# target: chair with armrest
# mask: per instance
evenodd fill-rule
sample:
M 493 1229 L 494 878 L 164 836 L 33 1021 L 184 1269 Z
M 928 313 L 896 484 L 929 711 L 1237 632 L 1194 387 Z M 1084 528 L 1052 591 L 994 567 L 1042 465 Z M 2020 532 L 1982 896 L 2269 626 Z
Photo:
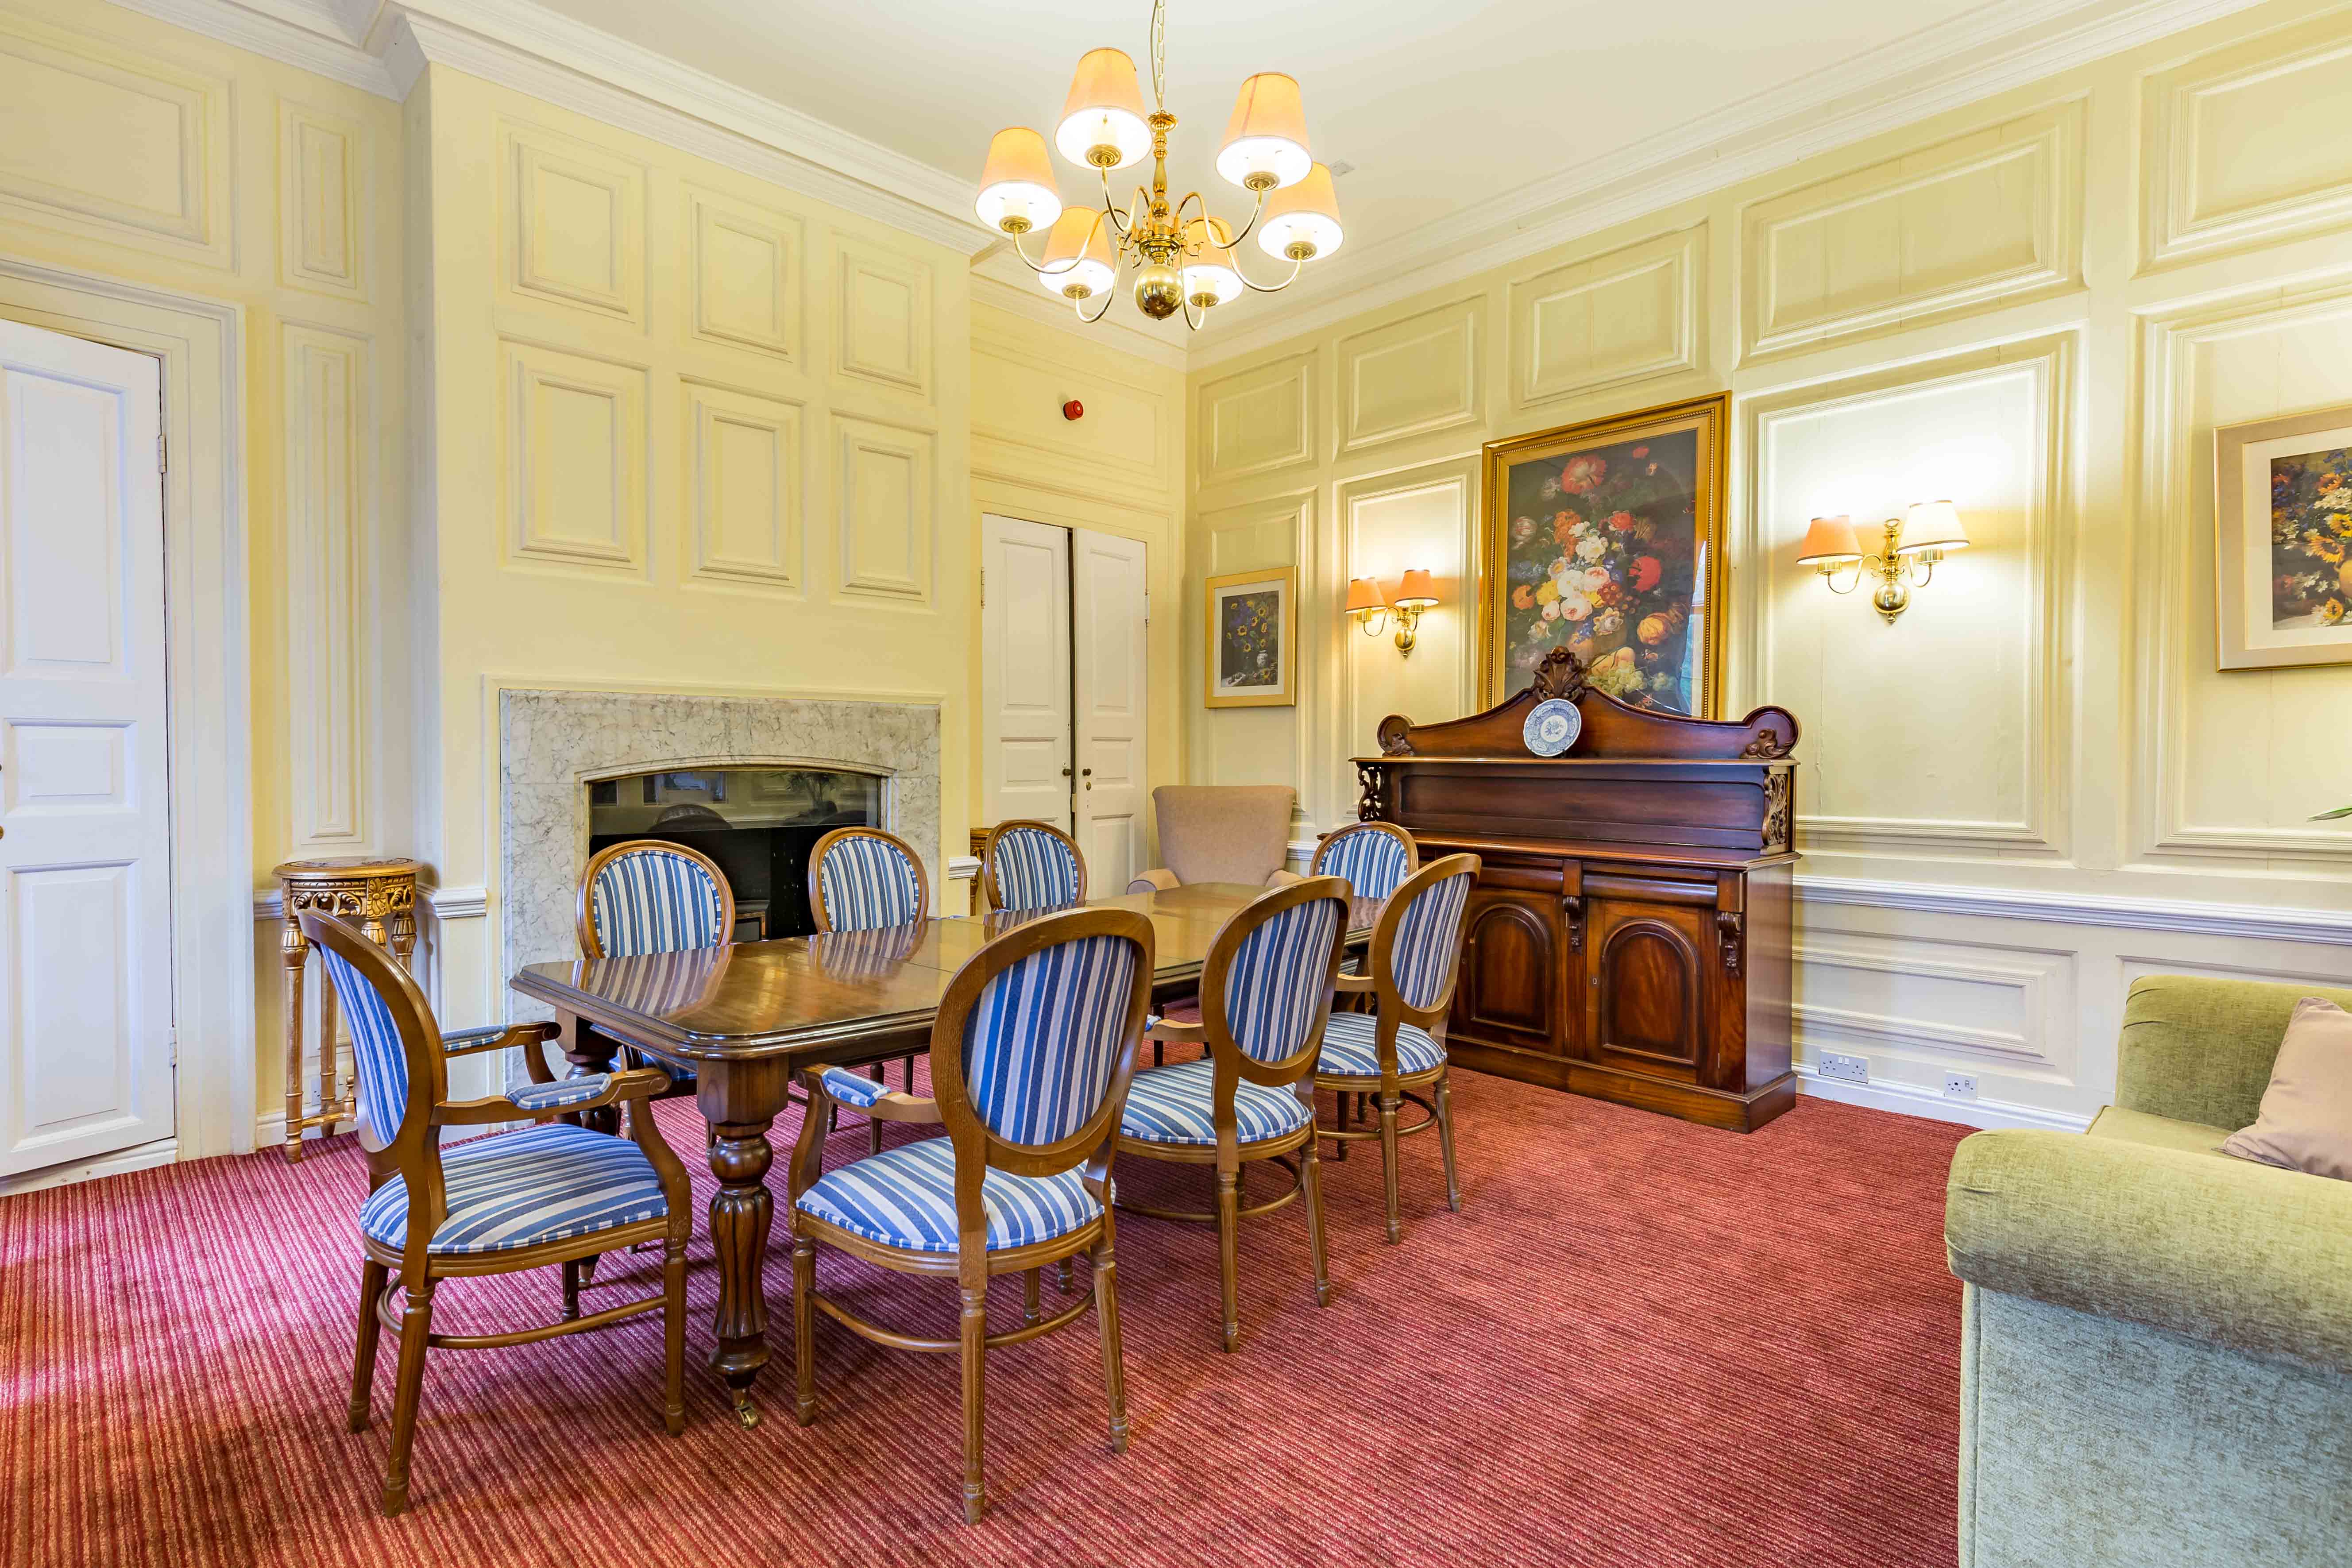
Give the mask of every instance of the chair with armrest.
M 583 870 L 576 900 L 575 928 L 582 957 L 588 960 L 717 948 L 730 944 L 736 914 L 732 890 L 719 865 L 689 847 L 659 840 L 633 840 L 607 847 L 593 855 Z M 671 1081 L 665 1098 L 696 1093 L 697 1079 L 689 1065 L 657 1061 Z M 631 1066 L 646 1065 L 647 1058 L 634 1046 L 625 1043 L 625 1058 Z
M 897 927 L 920 928 L 929 915 L 929 886 L 921 858 L 907 842 L 879 828 L 855 826 L 833 830 L 820 837 L 811 850 L 807 877 L 809 903 L 816 933 L 867 931 Z M 902 1058 L 905 1089 L 910 1093 L 914 1087 L 915 1056 Z M 883 1121 L 877 1119 L 870 1127 L 870 1150 L 880 1152 Z M 877 1061 L 869 1069 L 876 1083 L 886 1081 L 886 1064 Z
M 1312 876 L 1336 876 L 1349 881 L 1355 898 L 1385 900 L 1419 868 L 1418 844 L 1405 828 L 1382 821 L 1362 821 L 1343 826 L 1322 837 L 1308 872 Z M 1335 1125 L 1344 1129 L 1363 1117 L 1363 1096 L 1342 1094 L 1338 1097 Z M 1373 998 L 1363 993 L 1351 993 L 1339 997 L 1334 1005 L 1342 1012 L 1370 1011 Z M 1349 975 L 1365 974 L 1364 958 L 1352 956 L 1343 961 L 1341 972 Z M 1339 1143 L 1337 1158 L 1346 1158 L 1347 1143 Z
M 554 1025 L 526 1023 L 449 1049 L 421 991 L 393 958 L 341 919 L 308 910 L 299 917 L 304 935 L 318 947 L 352 1033 L 359 1142 L 367 1154 L 371 1191 L 362 1208 L 362 1285 L 347 1420 L 354 1433 L 368 1428 L 374 1359 L 383 1328 L 399 1334 L 392 1441 L 378 1506 L 386 1516 L 404 1510 L 425 1354 L 429 1348 L 493 1348 L 602 1329 L 646 1312 L 663 1312 L 666 1331 L 664 1421 L 672 1436 L 684 1429 L 685 1248 L 691 1217 L 688 1174 L 655 1124 L 648 1102 L 669 1086 L 665 1073 L 650 1068 L 557 1080 L 542 1057 Z M 453 1334 L 432 1331 L 436 1288 L 445 1278 L 507 1273 L 550 1264 L 563 1268 L 563 1318 L 555 1323 L 497 1333 Z M 647 1239 L 664 1245 L 662 1293 L 582 1315 L 578 1298 L 582 1260 Z M 531 1082 L 502 1095 L 457 1102 L 446 1099 L 448 1057 L 520 1047 Z M 593 1131 L 557 1119 L 625 1105 L 629 1136 Z M 534 1125 L 442 1148 L 444 1129 L 484 1127 L 522 1121 Z
M 2305 1568 L 2344 1564 L 2352 1537 L 2352 1184 L 2222 1154 L 2223 1141 L 2256 1120 L 2291 1012 L 2307 995 L 2352 1008 L 2352 990 L 2157 974 L 2133 982 L 2123 1014 L 2116 1097 L 2084 1133 L 2018 1130 L 1976 1132 L 1956 1150 L 1948 1189 L 1946 1249 L 1962 1289 L 1958 1562 L 1962 1568 L 2049 1568 L 2091 1563 Z
M 804 1426 L 816 1417 L 813 1340 L 816 1310 L 878 1345 L 961 1354 L 962 1375 L 965 1517 L 976 1523 L 987 1508 L 982 1465 L 985 1352 L 1021 1342 L 1067 1325 L 1093 1305 L 1099 1323 L 1113 1453 L 1128 1444 L 1108 1184 L 1117 1135 L 1145 1024 L 1154 959 L 1153 928 L 1139 912 L 1087 908 L 1035 917 L 989 942 L 956 971 L 940 1005 L 929 1047 L 933 1100 L 917 1100 L 835 1066 L 804 1072 L 811 1101 L 791 1163 L 796 1415 Z M 921 1339 L 872 1323 L 814 1289 L 814 1247 L 820 1242 L 894 1272 L 954 1278 L 961 1294 L 958 1339 Z M 904 1144 L 820 1174 L 824 1110 L 837 1100 L 883 1120 L 941 1125 L 946 1135 Z M 1092 1288 L 1084 1299 L 1047 1318 L 1040 1312 L 1040 1268 L 1085 1252 L 1092 1257 Z M 1022 1325 L 992 1333 L 985 1310 L 990 1278 L 1014 1271 L 1024 1275 Z
M 1132 1081 L 1118 1141 L 1124 1154 L 1214 1168 L 1216 1207 L 1206 1213 L 1124 1205 L 1151 1217 L 1214 1223 L 1219 1232 L 1223 1350 L 1238 1347 L 1237 1237 L 1239 1218 L 1270 1212 L 1303 1195 L 1318 1306 L 1329 1301 L 1315 1120 L 1314 1080 L 1349 909 L 1347 883 L 1327 876 L 1269 890 L 1231 917 L 1213 937 L 1202 971 L 1202 1021 L 1190 1025 L 1154 1020 L 1151 1034 L 1206 1046 L 1206 1057 L 1144 1070 Z M 1282 1194 L 1242 1209 L 1239 1179 L 1244 1162 L 1276 1161 L 1293 1178 Z
M 1422 868 L 1395 889 L 1375 924 L 1363 976 L 1339 975 L 1338 990 L 1377 998 L 1376 1013 L 1332 1013 L 1326 1025 L 1316 1084 L 1340 1096 L 1375 1097 L 1379 1128 L 1326 1127 L 1321 1134 L 1342 1143 L 1378 1136 L 1382 1147 L 1388 1240 L 1401 1241 L 1398 1139 L 1434 1125 L 1439 1133 L 1449 1209 L 1460 1210 L 1444 1031 L 1457 974 L 1462 916 L 1482 861 L 1475 855 L 1454 855 Z M 1401 1128 L 1398 1116 L 1403 1100 L 1411 1100 L 1425 1112 L 1421 1121 Z
M 1286 786 L 1162 785 L 1153 795 L 1162 867 L 1142 872 L 1125 889 L 1130 893 L 1168 889 L 1194 882 L 1235 882 L 1265 888 L 1299 879 L 1286 868 L 1295 793 Z
M 1083 851 L 1070 836 L 1045 822 L 1022 819 L 1002 823 L 989 832 L 982 847 L 980 879 L 989 910 L 1030 910 L 1083 904 L 1088 885 Z

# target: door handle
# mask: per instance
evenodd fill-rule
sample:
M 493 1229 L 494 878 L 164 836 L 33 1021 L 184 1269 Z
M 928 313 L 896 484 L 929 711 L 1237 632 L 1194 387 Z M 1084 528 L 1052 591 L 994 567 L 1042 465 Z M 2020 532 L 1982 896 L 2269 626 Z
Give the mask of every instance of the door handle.
M 1072 769 L 1066 766 L 1060 770 L 1061 776 L 1067 777 L 1072 776 Z
M 1093 771 L 1089 766 L 1081 770 L 1082 774 L 1090 777 Z

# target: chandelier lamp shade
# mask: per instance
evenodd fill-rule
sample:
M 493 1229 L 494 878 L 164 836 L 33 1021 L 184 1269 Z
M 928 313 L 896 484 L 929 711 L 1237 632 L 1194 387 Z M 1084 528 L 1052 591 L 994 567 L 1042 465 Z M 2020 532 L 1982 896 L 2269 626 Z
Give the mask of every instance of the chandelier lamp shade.
M 1147 110 L 1134 59 L 1118 48 L 1098 47 L 1081 57 L 1052 139 L 1052 151 L 1097 178 L 1100 195 L 1066 207 L 1057 186 L 1045 137 L 1029 126 L 1003 129 L 991 141 L 975 208 L 982 222 L 1003 235 L 1048 292 L 1066 298 L 1090 323 L 1108 313 L 1124 276 L 1139 310 L 1157 321 L 1178 315 L 1197 331 L 1213 308 L 1252 292 L 1274 293 L 1294 282 L 1306 262 L 1335 253 L 1344 238 L 1330 171 L 1310 151 L 1298 82 L 1281 72 L 1261 72 L 1243 82 L 1215 164 L 1219 175 L 1249 195 L 1251 209 L 1238 227 L 1212 213 L 1199 191 L 1170 200 L 1166 165 L 1169 135 L 1178 120 L 1165 109 L 1165 0 L 1155 0 L 1151 19 L 1151 107 Z M 1240 250 L 1254 235 L 1259 250 L 1290 269 L 1276 280 L 1261 283 L 1244 269 Z M 1108 177 L 1149 157 L 1151 175 L 1122 204 Z M 1044 230 L 1042 253 L 1033 258 L 1024 237 Z

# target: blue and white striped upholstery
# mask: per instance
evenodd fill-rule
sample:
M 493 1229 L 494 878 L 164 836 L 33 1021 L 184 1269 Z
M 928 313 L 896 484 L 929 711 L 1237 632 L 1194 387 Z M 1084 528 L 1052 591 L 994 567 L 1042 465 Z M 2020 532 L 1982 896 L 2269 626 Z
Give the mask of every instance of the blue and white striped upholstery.
M 721 892 L 706 867 L 684 855 L 658 848 L 633 848 L 604 862 L 590 888 L 590 917 L 604 954 L 614 957 L 716 947 L 725 943 L 730 933 L 720 929 Z
M 1325 843 L 1316 863 L 1314 874 L 1345 879 L 1359 898 L 1385 899 L 1412 873 L 1406 847 L 1395 835 L 1379 827 L 1359 826 L 1340 830 Z
M 819 868 L 820 889 L 828 923 L 834 931 L 857 931 L 913 922 L 921 901 L 917 869 L 905 852 L 887 840 L 861 835 L 837 840 L 828 848 Z
M 611 1074 L 598 1073 L 574 1078 L 561 1079 L 547 1084 L 529 1083 L 510 1088 L 504 1097 L 519 1109 L 532 1111 L 560 1109 L 594 1099 L 605 1089 Z
M 1452 980 L 1458 955 L 1461 920 L 1473 876 L 1466 871 L 1426 886 L 1414 899 L 1401 920 L 1391 954 L 1397 992 L 1407 1005 L 1420 1010 L 1433 1007 Z
M 1216 1140 L 1213 1112 L 1213 1061 L 1204 1058 L 1144 1070 L 1135 1075 L 1122 1113 L 1121 1133 L 1128 1138 L 1160 1144 L 1213 1145 Z M 1241 1080 L 1237 1084 L 1234 1108 L 1237 1142 L 1245 1144 L 1297 1131 L 1311 1119 L 1311 1112 L 1293 1091 Z
M 1379 1019 L 1372 1014 L 1334 1013 L 1326 1026 L 1317 1072 L 1323 1077 L 1350 1076 L 1378 1079 L 1380 1073 L 1376 1035 Z M 1446 1059 L 1443 1045 L 1424 1030 L 1409 1024 L 1400 1024 L 1396 1043 L 1399 1076 L 1407 1077 L 1434 1069 Z
M 924 1252 L 953 1254 L 959 1250 L 954 1195 L 954 1157 L 950 1140 L 942 1137 L 896 1147 L 825 1174 L 796 1201 L 798 1209 L 877 1243 Z M 986 1247 L 992 1251 L 1025 1246 L 1066 1234 L 1096 1220 L 1102 1207 L 1087 1192 L 1077 1168 L 1045 1177 L 1026 1177 L 990 1167 L 984 1172 L 982 1194 L 986 1215 Z
M 843 1104 L 861 1109 L 870 1106 L 889 1091 L 882 1080 L 861 1076 L 845 1068 L 828 1067 L 822 1072 L 821 1080 L 828 1094 Z
M 441 1036 L 445 1051 L 452 1054 L 496 1040 L 505 1033 L 508 1026 L 496 1024 L 458 1030 L 443 1030 Z
M 1271 1063 L 1291 1058 L 1306 1048 L 1317 1012 L 1328 990 L 1331 949 L 1340 937 L 1340 905 L 1336 900 L 1316 899 L 1273 916 L 1244 939 L 1226 971 L 1223 995 L 1227 1026 L 1244 1051 L 1258 1061 Z
M 427 1245 L 433 1254 L 477 1254 L 569 1238 L 664 1215 L 667 1212 L 656 1174 L 644 1152 L 632 1141 L 558 1122 L 451 1145 L 440 1152 L 448 1214 Z M 362 1210 L 362 1228 L 369 1237 L 388 1247 L 405 1246 L 409 1204 L 404 1179 L 395 1177 L 369 1195 Z
M 970 1100 L 978 1117 L 998 1138 L 1015 1144 L 1042 1145 L 1073 1135 L 1096 1113 L 1108 1090 L 1132 991 L 1138 948 L 1128 939 L 1105 935 L 1056 942 L 1013 963 L 990 980 L 966 1019 L 961 1064 Z
M 405 1111 L 409 1085 L 406 1055 L 386 1002 L 355 968 L 322 942 L 317 946 L 351 1030 L 355 1080 L 354 1096 L 360 1119 L 380 1140 L 388 1141 L 397 1132 Z
M 1030 910 L 1051 908 L 1075 903 L 1078 897 L 1078 867 L 1074 849 L 1059 835 L 1034 827 L 1015 826 L 1002 831 L 996 837 L 991 859 L 995 879 L 990 891 L 999 910 Z

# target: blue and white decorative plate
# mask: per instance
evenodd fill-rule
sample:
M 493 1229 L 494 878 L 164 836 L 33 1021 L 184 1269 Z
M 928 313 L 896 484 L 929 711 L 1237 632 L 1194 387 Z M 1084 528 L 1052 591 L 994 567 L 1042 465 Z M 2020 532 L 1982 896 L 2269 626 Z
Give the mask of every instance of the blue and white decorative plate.
M 1523 738 L 1528 750 L 1538 756 L 1552 757 L 1563 753 L 1575 742 L 1581 731 L 1581 715 L 1575 704 L 1564 699 L 1554 698 L 1539 702 L 1529 713 L 1523 727 Z

